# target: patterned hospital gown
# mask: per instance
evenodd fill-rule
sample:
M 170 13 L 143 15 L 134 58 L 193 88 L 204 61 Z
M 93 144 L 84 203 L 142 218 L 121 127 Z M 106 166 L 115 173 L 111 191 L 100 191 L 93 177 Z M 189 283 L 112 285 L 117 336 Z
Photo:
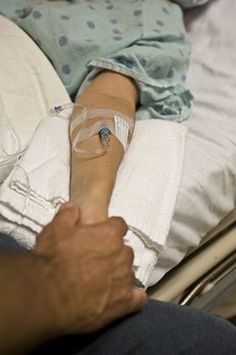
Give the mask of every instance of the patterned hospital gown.
M 191 107 L 193 98 L 190 91 L 184 86 L 190 55 L 190 44 L 185 31 L 182 11 L 179 5 L 173 3 L 168 0 L 76 0 L 64 1 L 30 0 L 0 0 L 0 10 L 1 14 L 13 20 L 30 35 L 50 60 L 64 84 L 72 98 L 81 93 L 88 84 L 100 71 L 109 69 L 134 78 L 140 90 L 140 103 L 137 113 L 137 118 L 160 118 L 178 121 L 182 121 L 188 117 Z

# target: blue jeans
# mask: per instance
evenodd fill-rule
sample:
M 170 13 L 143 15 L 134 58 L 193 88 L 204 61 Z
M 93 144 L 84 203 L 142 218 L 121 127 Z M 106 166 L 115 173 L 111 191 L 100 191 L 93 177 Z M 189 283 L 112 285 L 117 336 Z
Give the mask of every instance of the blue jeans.
M 26 250 L 24 247 L 17 243 L 17 241 L 11 237 L 5 234 L 0 233 L 0 252 L 5 252 L 3 251 L 12 252 L 26 252 Z
M 101 331 L 90 335 L 79 335 L 67 336 L 50 342 L 31 354 L 34 355 L 59 354 L 70 355 L 74 354 L 83 355 L 231 355 L 235 354 L 236 346 L 236 329 L 233 325 L 221 318 L 194 309 L 152 300 L 150 300 L 143 310 L 135 314 L 113 324 Z
M 236 328 L 231 324 L 220 317 L 215 316 L 187 307 L 151 300 L 147 304 L 140 312 L 117 321 L 101 331 L 86 335 L 75 335 L 65 336 L 51 341 L 43 345 L 32 352 L 32 355 L 60 354 L 69 355 L 163 355 L 232 355 L 236 353 Z M 0 235 L 0 249 L 21 251 L 17 245 L 6 236 Z

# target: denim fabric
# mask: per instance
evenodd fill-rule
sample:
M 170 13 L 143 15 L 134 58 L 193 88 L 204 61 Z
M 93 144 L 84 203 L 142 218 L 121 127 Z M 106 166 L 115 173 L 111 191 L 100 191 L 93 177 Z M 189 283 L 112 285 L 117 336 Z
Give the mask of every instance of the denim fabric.
M 188 118 L 193 98 L 191 93 L 184 84 L 190 57 L 190 44 L 186 34 L 181 7 L 168 0 L 76 0 L 70 1 L 0 0 L 0 11 L 7 17 L 11 18 L 31 36 L 51 61 L 66 87 L 69 93 L 73 98 L 79 90 L 79 95 L 89 82 L 102 70 L 112 70 L 131 77 L 135 80 L 140 90 L 140 106 L 137 114 L 137 118 L 159 118 L 178 121 Z
M 69 336 L 55 340 L 43 346 L 31 354 L 35 355 L 58 354 L 73 355 L 77 354 L 82 355 L 187 355 L 231 355 L 235 354 L 236 344 L 236 328 L 230 323 L 219 317 L 210 315 L 193 309 L 189 307 L 183 307 L 176 305 L 150 300 L 144 309 L 140 312 L 115 323 L 104 330 L 95 334 L 78 336 Z
M 5 234 L 0 233 L 0 252 L 5 252 L 3 251 L 9 252 L 13 252 L 11 251 L 18 252 L 25 252 L 28 250 L 24 248 L 24 247 L 17 243 L 17 241 L 13 238 Z

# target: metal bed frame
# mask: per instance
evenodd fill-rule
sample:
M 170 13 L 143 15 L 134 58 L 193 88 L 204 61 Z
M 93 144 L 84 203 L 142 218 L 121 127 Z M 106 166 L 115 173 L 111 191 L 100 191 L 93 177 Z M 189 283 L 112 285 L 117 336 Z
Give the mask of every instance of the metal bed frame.
M 226 217 L 212 230 L 208 233 L 199 247 L 195 251 L 190 251 L 183 261 L 170 271 L 155 285 L 148 290 L 149 296 L 154 299 L 186 305 L 190 305 L 200 309 L 220 314 L 227 318 L 232 317 L 236 315 L 236 209 Z M 227 308 L 221 305 L 228 301 Z

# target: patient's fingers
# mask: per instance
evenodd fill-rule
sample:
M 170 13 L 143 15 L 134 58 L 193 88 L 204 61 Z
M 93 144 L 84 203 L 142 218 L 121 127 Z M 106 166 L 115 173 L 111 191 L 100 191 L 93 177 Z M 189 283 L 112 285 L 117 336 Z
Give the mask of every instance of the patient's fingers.
M 72 227 L 76 225 L 79 221 L 80 214 L 79 211 L 78 207 L 71 202 L 67 202 L 63 204 L 62 204 L 59 210 L 55 216 L 52 222 L 57 224 L 60 227 Z

